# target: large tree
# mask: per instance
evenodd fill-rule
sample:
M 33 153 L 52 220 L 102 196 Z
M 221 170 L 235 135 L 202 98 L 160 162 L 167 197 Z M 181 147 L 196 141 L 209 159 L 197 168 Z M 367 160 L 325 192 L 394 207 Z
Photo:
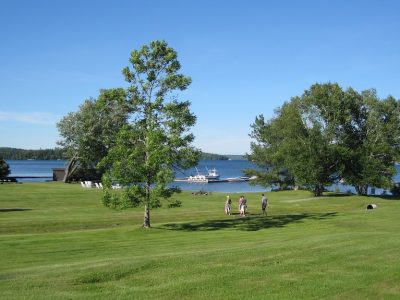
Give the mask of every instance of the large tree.
M 169 47 L 165 41 L 154 41 L 132 52 L 130 58 L 131 66 L 123 69 L 123 73 L 127 82 L 129 83 L 127 103 L 129 107 L 129 124 L 125 125 L 119 133 L 115 144 L 102 163 L 110 169 L 103 178 L 105 182 L 117 182 L 127 187 L 123 193 L 116 193 L 112 197 L 130 197 L 132 201 L 144 203 L 144 220 L 143 227 L 150 228 L 150 208 L 159 205 L 161 198 L 168 198 L 178 190 L 169 187 L 169 183 L 173 181 L 176 168 L 186 169 L 197 164 L 200 152 L 190 144 L 195 140 L 190 128 L 195 124 L 196 118 L 190 111 L 190 101 L 178 101 L 176 91 L 184 91 L 190 84 L 192 79 L 179 73 L 180 67 L 176 51 Z M 108 197 L 111 190 L 106 190 L 104 196 Z
M 339 135 L 340 147 L 342 147 L 344 156 L 343 167 L 340 173 L 341 177 L 349 184 L 354 186 L 359 194 L 367 195 L 368 187 L 392 188 L 393 184 L 392 179 L 396 172 L 394 164 L 399 159 L 400 149 L 400 102 L 390 96 L 382 100 L 378 98 L 375 90 L 371 90 L 363 91 L 360 95 L 351 90 L 349 90 L 345 93 L 353 95 L 346 98 L 350 104 L 348 118 L 345 123 L 341 124 L 342 130 Z
M 311 187 L 316 195 L 321 195 L 325 186 L 334 182 L 339 178 L 343 178 L 349 184 L 354 185 L 360 194 L 366 194 L 368 186 L 389 188 L 394 171 L 394 161 L 399 157 L 399 103 L 391 97 L 385 100 L 379 100 L 373 90 L 366 91 L 359 93 L 350 88 L 343 91 L 339 84 L 315 84 L 300 97 L 295 97 L 276 111 L 276 116 L 270 120 L 266 122 L 262 115 L 256 118 L 251 136 L 254 140 L 251 145 L 252 152 L 250 158 L 262 166 L 269 165 L 276 171 L 285 170 L 293 177 L 296 184 Z M 272 182 L 273 172 L 266 173 L 260 172 L 260 181 Z
M 123 125 L 127 123 L 128 107 L 126 101 L 126 91 L 121 88 L 101 90 L 98 99 L 88 99 L 80 106 L 78 112 L 72 112 L 61 119 L 57 125 L 60 134 L 63 139 L 59 143 L 63 148 L 69 161 L 66 170 L 64 181 L 68 182 L 70 177 L 79 166 L 86 169 L 95 169 L 97 165 L 107 154 L 109 149 L 113 146 L 117 134 Z
M 299 98 L 293 98 L 290 103 L 285 103 L 280 109 L 276 111 L 277 116 L 269 121 L 265 121 L 263 115 L 258 116 L 255 121 L 251 135 L 256 141 L 251 143 L 252 154 L 248 157 L 262 167 L 269 166 L 269 171 L 264 171 L 248 172 L 248 174 L 257 175 L 259 182 L 264 180 L 264 184 L 282 183 L 290 179 L 294 184 L 310 188 L 316 196 L 321 196 L 325 185 L 331 184 L 334 180 L 334 174 L 335 168 L 338 162 L 336 155 L 336 150 L 334 145 L 330 144 L 330 132 L 321 126 L 320 122 L 310 113 L 309 108 L 303 105 Z

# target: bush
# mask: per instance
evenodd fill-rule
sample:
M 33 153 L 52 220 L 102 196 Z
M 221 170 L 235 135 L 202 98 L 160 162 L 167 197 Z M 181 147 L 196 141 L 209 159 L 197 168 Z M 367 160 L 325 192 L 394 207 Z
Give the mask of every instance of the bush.
M 140 200 L 137 196 L 136 198 L 136 190 L 134 187 L 130 187 L 123 190 L 121 197 L 121 201 L 120 203 L 121 209 L 133 207 L 136 207 L 140 205 Z
M 115 209 L 119 209 L 120 207 L 120 200 L 119 196 L 114 193 L 112 193 L 110 198 L 110 202 L 109 207 Z
M 102 197 L 102 204 L 107 207 L 110 207 L 111 199 L 111 195 L 108 189 L 106 189 L 105 188 L 104 193 Z
M 180 207 L 182 206 L 182 202 L 179 200 L 175 200 L 173 201 L 168 204 L 168 208 L 173 208 Z

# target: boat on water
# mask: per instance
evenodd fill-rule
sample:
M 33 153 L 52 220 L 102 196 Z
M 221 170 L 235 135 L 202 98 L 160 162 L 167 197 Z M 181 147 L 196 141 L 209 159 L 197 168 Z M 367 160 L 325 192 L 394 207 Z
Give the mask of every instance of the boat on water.
M 210 171 L 207 167 L 207 175 L 201 174 L 196 167 L 197 174 L 195 175 L 189 176 L 187 179 L 187 181 L 192 182 L 197 182 L 206 183 L 214 181 L 218 181 L 220 176 L 216 168 L 210 169 Z
M 226 179 L 229 182 L 236 182 L 247 181 L 251 180 L 256 179 L 256 176 L 249 177 L 247 176 L 241 176 L 239 177 L 230 177 Z
M 198 175 L 189 176 L 187 179 L 188 182 L 193 182 L 204 183 L 208 183 L 208 180 L 205 175 L 198 174 Z
M 239 177 L 230 177 L 226 179 L 228 182 L 237 182 L 246 181 L 244 180 Z
M 197 168 L 195 168 L 197 173 L 196 175 L 192 175 L 188 177 L 181 179 L 175 179 L 176 182 L 202 183 L 210 183 L 231 182 L 239 182 L 248 181 L 256 178 L 255 176 L 251 177 L 242 176 L 240 177 L 235 177 L 225 178 L 221 179 L 219 174 L 216 168 L 210 169 L 206 168 L 207 172 L 207 175 L 203 174 L 200 173 Z
M 207 168 L 207 172 L 208 174 L 206 176 L 207 179 L 216 180 L 217 180 L 221 177 L 220 176 L 217 170 L 215 169 L 217 168 L 214 168 L 210 170 L 209 171 L 207 167 L 206 170 Z

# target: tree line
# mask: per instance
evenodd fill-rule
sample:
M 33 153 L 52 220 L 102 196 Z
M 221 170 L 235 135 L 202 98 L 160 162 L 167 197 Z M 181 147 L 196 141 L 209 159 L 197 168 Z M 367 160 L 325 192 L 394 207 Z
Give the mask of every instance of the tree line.
M 23 149 L 7 147 L 0 147 L 0 156 L 7 160 L 26 160 L 30 159 L 43 160 L 50 160 L 65 159 L 64 151 L 60 148 L 50 149 L 41 149 L 37 150 Z
M 0 157 L 2 157 L 6 160 L 51 160 L 68 159 L 65 153 L 64 149 L 60 148 L 46 149 L 40 149 L 36 150 L 28 149 L 24 149 L 9 147 L 0 147 Z M 228 160 L 231 156 L 222 155 L 213 153 L 201 152 L 200 159 L 205 160 Z

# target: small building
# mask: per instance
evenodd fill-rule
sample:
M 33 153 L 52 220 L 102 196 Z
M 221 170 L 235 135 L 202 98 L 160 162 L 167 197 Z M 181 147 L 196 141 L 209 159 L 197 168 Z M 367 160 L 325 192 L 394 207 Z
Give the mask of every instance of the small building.
M 65 174 L 65 168 L 55 168 L 51 169 L 53 170 L 53 181 L 63 181 Z

